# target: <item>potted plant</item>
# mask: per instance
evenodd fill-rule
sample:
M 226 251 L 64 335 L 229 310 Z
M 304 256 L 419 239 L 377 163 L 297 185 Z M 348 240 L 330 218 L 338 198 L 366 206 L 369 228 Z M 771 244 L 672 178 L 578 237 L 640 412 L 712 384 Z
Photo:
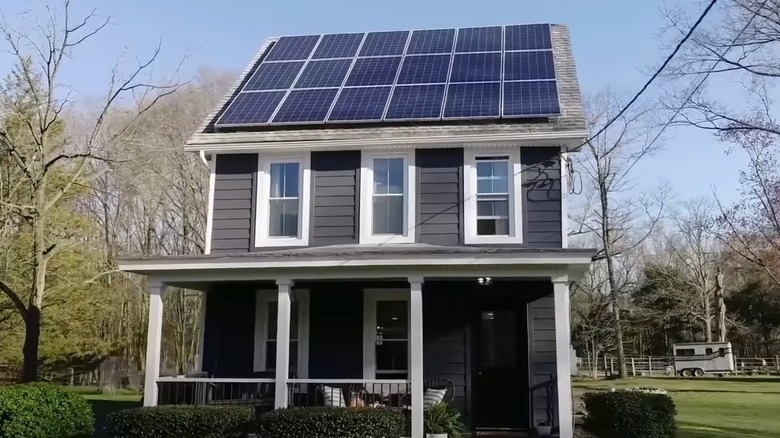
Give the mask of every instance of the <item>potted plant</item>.
M 425 412 L 424 423 L 426 434 L 426 438 L 460 438 L 464 427 L 460 417 L 460 413 L 456 410 L 449 408 L 447 404 L 442 402 L 435 405 Z
M 537 434 L 542 437 L 547 437 L 551 435 L 552 429 L 551 423 L 547 420 L 539 420 L 537 423 L 536 430 Z

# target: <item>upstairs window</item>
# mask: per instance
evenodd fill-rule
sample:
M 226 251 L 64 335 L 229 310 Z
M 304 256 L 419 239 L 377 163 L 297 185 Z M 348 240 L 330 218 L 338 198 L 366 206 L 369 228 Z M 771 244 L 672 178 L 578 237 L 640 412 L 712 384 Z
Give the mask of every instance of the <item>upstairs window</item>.
M 412 195 L 414 184 L 414 172 L 413 153 L 402 153 L 398 154 L 364 154 L 362 159 L 361 218 L 360 228 L 361 232 L 361 243 L 408 243 L 414 241 L 414 200 Z
M 502 243 L 517 244 L 522 243 L 521 184 L 522 179 L 519 148 L 493 151 L 466 151 L 464 163 L 464 188 L 465 244 L 498 244 Z
M 261 157 L 258 175 L 259 194 L 257 207 L 256 246 L 261 247 L 303 246 L 308 244 L 309 188 L 310 174 L 308 157 L 302 156 L 294 157 Z

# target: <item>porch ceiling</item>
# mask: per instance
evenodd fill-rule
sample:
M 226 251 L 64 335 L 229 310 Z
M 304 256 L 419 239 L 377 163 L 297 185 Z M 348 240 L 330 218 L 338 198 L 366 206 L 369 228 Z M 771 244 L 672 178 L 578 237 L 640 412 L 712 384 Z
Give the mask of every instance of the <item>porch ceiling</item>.
M 178 282 L 260 280 L 272 280 L 283 278 L 297 280 L 347 278 L 366 278 L 405 279 L 412 276 L 431 277 L 472 277 L 476 276 L 507 277 L 554 277 L 567 276 L 574 281 L 588 271 L 595 249 L 542 249 L 509 247 L 439 246 L 420 244 L 398 244 L 394 245 L 347 245 L 271 250 L 247 253 L 136 258 L 119 259 L 119 270 L 152 276 L 167 283 Z

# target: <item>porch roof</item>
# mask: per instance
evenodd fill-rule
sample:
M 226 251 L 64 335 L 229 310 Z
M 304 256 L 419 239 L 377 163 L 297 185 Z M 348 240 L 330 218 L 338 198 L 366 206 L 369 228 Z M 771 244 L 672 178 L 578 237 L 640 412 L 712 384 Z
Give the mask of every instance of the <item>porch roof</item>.
M 296 274 L 309 270 L 344 270 L 373 268 L 396 271 L 401 268 L 425 269 L 430 268 L 444 268 L 452 266 L 550 268 L 578 277 L 587 270 L 596 251 L 592 249 L 570 248 L 529 248 L 515 247 L 439 246 L 423 244 L 396 244 L 364 245 L 341 245 L 271 250 L 243 253 L 173 256 L 130 258 L 119 258 L 119 270 L 148 275 L 171 273 L 179 273 L 196 271 L 200 273 L 232 271 L 289 271 L 294 269 Z

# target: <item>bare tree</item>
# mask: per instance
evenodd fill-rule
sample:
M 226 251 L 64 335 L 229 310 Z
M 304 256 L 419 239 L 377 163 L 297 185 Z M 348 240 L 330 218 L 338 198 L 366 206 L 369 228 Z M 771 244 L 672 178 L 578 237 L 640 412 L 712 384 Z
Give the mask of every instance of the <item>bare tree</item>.
M 637 163 L 657 149 L 660 144 L 654 141 L 649 108 L 626 111 L 600 135 L 585 145 L 578 164 L 583 180 L 585 199 L 581 215 L 573 218 L 578 227 L 574 234 L 591 234 L 597 236 L 600 246 L 596 259 L 604 260 L 615 341 L 620 365 L 619 376 L 626 377 L 626 369 L 621 320 L 621 294 L 627 291 L 626 286 L 629 282 L 621 279 L 619 273 L 620 258 L 638 247 L 651 234 L 663 211 L 666 193 L 665 189 L 658 190 L 651 196 L 631 196 L 628 192 L 633 188 L 629 176 Z M 615 95 L 608 92 L 596 96 L 588 102 L 589 129 L 595 133 L 619 112 L 622 104 Z
M 59 250 L 58 238 L 50 233 L 51 211 L 79 187 L 89 186 L 95 175 L 89 171 L 91 162 L 109 160 L 101 154 L 105 145 L 124 140 L 132 134 L 133 122 L 149 110 L 161 99 L 179 89 L 180 85 L 170 80 L 153 81 L 151 69 L 160 51 L 159 46 L 148 58 L 138 61 L 135 67 L 124 73 L 118 64 L 112 71 L 106 96 L 83 135 L 71 138 L 64 131 L 65 113 L 71 106 L 70 91 L 62 85 L 61 70 L 73 60 L 74 51 L 100 33 L 109 22 L 108 18 L 102 18 L 93 11 L 85 16 L 75 19 L 71 15 L 71 2 L 67 1 L 43 5 L 45 18 L 17 29 L 0 16 L 0 34 L 17 64 L 15 79 L 19 87 L 18 95 L 24 99 L 3 99 L 5 120 L 0 127 L 0 147 L 23 177 L 22 184 L 28 188 L 24 202 L 10 203 L 5 206 L 28 227 L 32 236 L 29 252 L 29 264 L 33 279 L 29 287 L 14 285 L 0 278 L 0 289 L 14 304 L 25 324 L 24 359 L 24 381 L 37 380 L 41 316 L 47 290 L 47 273 L 50 262 Z M 112 123 L 110 129 L 107 121 L 117 107 L 124 104 L 128 98 L 138 101 L 132 112 L 123 111 L 125 123 Z

